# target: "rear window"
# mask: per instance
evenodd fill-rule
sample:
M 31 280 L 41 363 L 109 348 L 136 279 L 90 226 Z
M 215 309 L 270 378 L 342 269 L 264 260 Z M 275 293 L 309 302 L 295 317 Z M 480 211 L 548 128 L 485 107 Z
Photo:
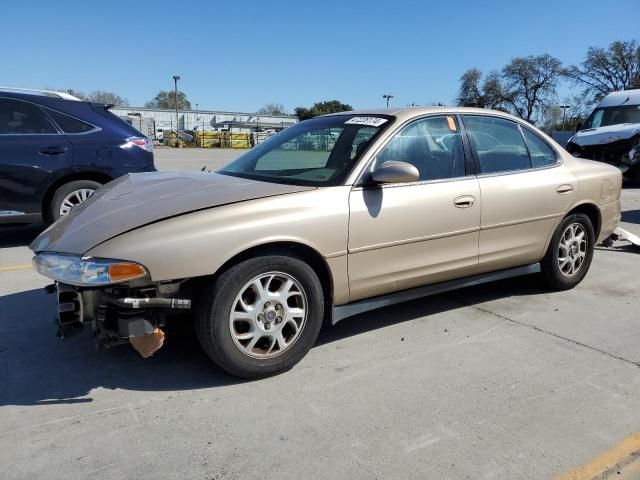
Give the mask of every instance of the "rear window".
M 140 136 L 141 132 L 121 118 L 114 114 L 110 111 L 108 106 L 103 104 L 92 103 L 91 108 L 95 113 L 107 119 L 109 123 L 118 128 L 128 133 L 133 136 Z
M 47 109 L 47 112 L 64 133 L 84 133 L 95 129 L 96 128 L 92 125 L 67 115 L 53 110 Z

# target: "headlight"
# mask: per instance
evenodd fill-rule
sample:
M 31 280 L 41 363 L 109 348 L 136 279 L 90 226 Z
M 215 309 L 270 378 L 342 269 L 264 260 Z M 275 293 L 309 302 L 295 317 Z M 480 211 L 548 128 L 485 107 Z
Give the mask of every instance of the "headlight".
M 117 283 L 147 276 L 148 272 L 143 266 L 133 262 L 87 257 L 81 257 L 73 255 L 50 253 L 41 253 L 34 257 L 33 262 L 37 271 L 43 275 L 61 282 L 78 286 L 97 286 Z

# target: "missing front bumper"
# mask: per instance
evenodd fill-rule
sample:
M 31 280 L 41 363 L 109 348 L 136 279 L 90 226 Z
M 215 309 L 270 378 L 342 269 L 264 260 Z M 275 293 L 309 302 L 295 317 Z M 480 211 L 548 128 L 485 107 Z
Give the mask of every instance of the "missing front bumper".
M 62 338 L 66 338 L 80 331 L 83 326 L 91 324 L 94 339 L 99 347 L 106 348 L 121 344 L 130 343 L 145 359 L 163 346 L 165 335 L 164 331 L 168 317 L 175 315 L 176 311 L 185 311 L 190 309 L 192 302 L 188 299 L 163 296 L 178 293 L 180 284 L 155 285 L 141 288 L 115 287 L 96 289 L 85 289 L 57 282 L 55 286 L 58 313 L 57 320 L 58 330 L 57 335 Z M 49 287 L 48 291 L 54 290 Z

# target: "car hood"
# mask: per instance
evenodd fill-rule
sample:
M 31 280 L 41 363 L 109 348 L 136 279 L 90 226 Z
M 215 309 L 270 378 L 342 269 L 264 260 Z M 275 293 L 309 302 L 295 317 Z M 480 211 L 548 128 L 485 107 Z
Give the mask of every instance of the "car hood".
M 575 144 L 583 147 L 588 146 L 608 144 L 614 142 L 631 138 L 640 133 L 640 124 L 635 123 L 633 124 L 622 124 L 582 130 L 575 134 L 570 141 Z
M 155 172 L 130 174 L 109 183 L 102 187 L 86 202 L 52 225 L 35 239 L 29 247 L 35 252 L 46 251 L 74 254 L 82 254 L 99 244 L 120 234 L 163 219 L 200 210 L 243 201 L 310 190 L 315 187 L 278 184 L 245 179 L 231 176 L 212 173 Z

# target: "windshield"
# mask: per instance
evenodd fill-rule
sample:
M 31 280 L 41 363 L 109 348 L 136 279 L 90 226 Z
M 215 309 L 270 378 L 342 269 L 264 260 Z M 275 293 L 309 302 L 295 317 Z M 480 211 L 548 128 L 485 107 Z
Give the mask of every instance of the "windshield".
M 369 145 L 391 123 L 392 116 L 339 115 L 337 116 L 321 117 L 301 122 L 278 133 L 221 169 L 218 173 L 271 182 L 301 185 L 316 185 L 321 186 L 338 185 L 343 182 Z
M 585 122 L 583 129 L 604 127 L 607 126 L 629 123 L 640 123 L 640 105 L 628 105 L 626 106 L 621 106 L 601 108 L 597 108 L 589 117 Z

